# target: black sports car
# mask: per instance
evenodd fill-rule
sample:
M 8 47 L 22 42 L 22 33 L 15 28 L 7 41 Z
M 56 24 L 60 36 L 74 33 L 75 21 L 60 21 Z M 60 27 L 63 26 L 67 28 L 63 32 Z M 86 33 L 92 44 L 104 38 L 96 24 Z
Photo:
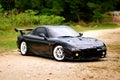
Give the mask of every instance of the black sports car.
M 92 38 L 86 37 L 82 37 L 83 34 L 82 33 L 78 33 L 69 27 L 65 26 L 44 26 L 42 27 L 38 27 L 34 29 L 15 29 L 16 32 L 20 32 L 21 34 L 17 39 L 17 45 L 22 55 L 28 55 L 29 53 L 33 53 L 37 55 L 48 57 L 52 57 L 56 60 L 61 61 L 68 58 L 68 59 L 79 60 L 91 60 L 96 59 L 105 58 L 107 53 L 106 52 L 107 50 L 105 45 L 102 41 Z M 29 33 L 25 34 L 24 31 L 29 31 Z

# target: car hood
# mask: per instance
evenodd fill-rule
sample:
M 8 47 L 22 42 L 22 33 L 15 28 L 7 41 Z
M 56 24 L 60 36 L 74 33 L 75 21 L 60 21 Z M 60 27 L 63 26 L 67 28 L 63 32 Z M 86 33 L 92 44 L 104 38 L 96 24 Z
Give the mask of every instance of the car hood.
M 69 37 L 71 38 L 59 38 L 59 40 L 65 43 L 67 43 L 67 44 L 79 49 L 93 48 L 95 48 L 99 47 L 104 46 L 104 43 L 101 41 L 93 38 L 85 37 L 71 37 L 73 38 Z

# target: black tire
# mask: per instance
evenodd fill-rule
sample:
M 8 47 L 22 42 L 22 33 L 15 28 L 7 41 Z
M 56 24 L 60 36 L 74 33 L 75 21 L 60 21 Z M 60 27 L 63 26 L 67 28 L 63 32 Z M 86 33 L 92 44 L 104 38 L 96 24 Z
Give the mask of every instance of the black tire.
M 54 47 L 53 52 L 53 56 L 55 60 L 59 61 L 63 61 L 65 59 L 64 50 L 63 52 L 63 47 L 60 45 L 58 45 Z

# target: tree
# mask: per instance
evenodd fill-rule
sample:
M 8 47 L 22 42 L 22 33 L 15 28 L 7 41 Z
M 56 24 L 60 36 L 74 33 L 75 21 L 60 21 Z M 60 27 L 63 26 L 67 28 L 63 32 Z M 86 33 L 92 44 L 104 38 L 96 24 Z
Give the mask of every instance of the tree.
M 21 0 L 0 0 L 0 3 L 4 9 L 5 10 L 10 10 L 15 8 L 19 10 L 21 12 L 23 12 L 27 10 L 36 10 L 38 11 L 38 15 L 42 14 L 47 15 L 55 15 L 62 16 L 66 18 L 66 21 L 75 21 L 77 22 L 81 20 L 87 21 L 91 21 L 97 19 L 103 19 L 99 16 L 106 12 L 114 10 L 120 10 L 119 3 L 120 5 L 120 0 L 73 0 L 75 1 L 71 0 L 23 0 L 25 1 Z
M 4 9 L 2 7 L 1 3 L 0 6 L 0 14 Z
M 4 9 L 5 10 L 10 10 L 16 7 L 15 6 L 14 0 L 0 0 L 0 3 Z
M 91 0 L 89 1 L 88 1 L 87 5 L 89 9 L 89 12 L 90 10 L 92 15 L 93 13 L 92 18 L 92 19 L 96 21 L 96 22 L 100 22 L 103 18 L 102 14 L 104 14 L 104 13 L 114 9 L 115 7 L 114 8 L 114 4 L 113 0 L 100 0 L 102 1 L 98 0 L 94 0 L 96 1 Z

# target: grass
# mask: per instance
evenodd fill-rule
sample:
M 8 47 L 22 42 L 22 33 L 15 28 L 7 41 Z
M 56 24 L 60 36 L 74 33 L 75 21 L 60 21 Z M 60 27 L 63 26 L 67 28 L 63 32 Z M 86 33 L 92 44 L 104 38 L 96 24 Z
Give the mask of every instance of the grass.
M 4 51 L 4 50 L 8 50 L 17 49 L 16 43 L 17 37 L 20 33 L 16 33 L 12 28 L 12 30 L 4 31 L 0 31 L 0 39 L 1 37 L 0 42 L 0 53 Z M 72 28 L 79 32 L 81 31 L 92 30 L 105 29 L 110 29 L 115 28 L 118 26 L 114 24 L 103 24 L 105 25 L 100 25 L 92 27 L 84 27 L 76 26 L 72 26 Z M 32 26 L 33 26 L 33 25 L 32 24 Z
M 0 50 L 2 50 L 2 51 L 7 50 L 14 49 L 18 48 L 16 46 L 16 42 L 17 38 L 16 40 L 18 34 L 19 33 L 17 33 L 12 30 L 13 31 L 3 31 L 0 35 L 0 39 L 1 37 L 0 42 Z M 0 51 L 0 52 L 1 52 L 1 51 Z
M 113 29 L 119 27 L 115 24 L 100 24 L 96 25 L 84 27 L 78 25 L 76 26 L 72 26 L 72 28 L 79 32 L 80 31 L 95 30 L 108 29 Z

